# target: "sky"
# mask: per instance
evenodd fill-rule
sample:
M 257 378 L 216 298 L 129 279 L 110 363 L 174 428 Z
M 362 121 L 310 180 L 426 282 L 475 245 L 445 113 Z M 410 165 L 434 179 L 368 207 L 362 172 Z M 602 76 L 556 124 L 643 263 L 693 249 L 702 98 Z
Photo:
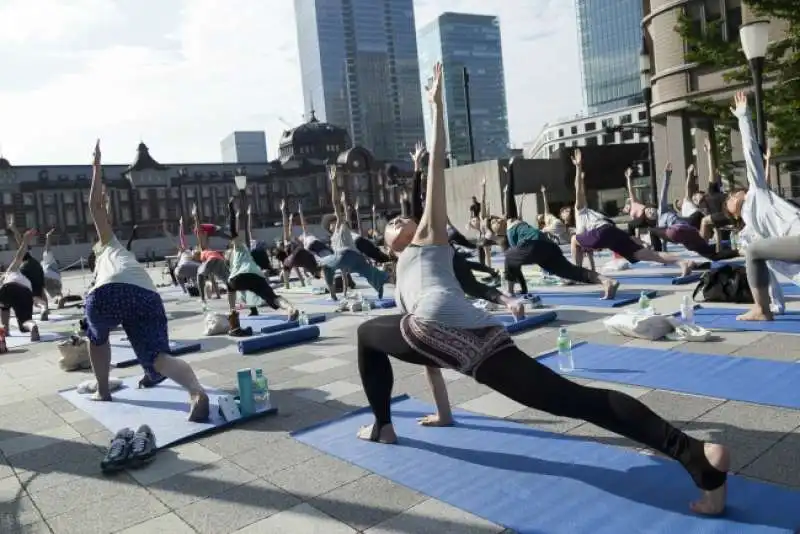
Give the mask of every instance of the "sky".
M 89 163 L 95 138 L 102 138 L 104 162 L 127 163 L 133 160 L 137 144 L 144 140 L 157 160 L 169 163 L 221 161 L 220 140 L 234 130 L 265 130 L 269 155 L 274 158 L 282 131 L 303 121 L 303 106 L 293 0 L 0 0 L 0 153 L 15 165 Z M 582 102 L 574 4 L 571 0 L 504 0 L 493 3 L 482 0 L 415 0 L 415 18 L 418 29 L 445 11 L 498 15 L 501 26 L 511 140 L 517 146 L 534 139 L 545 123 L 581 112 Z

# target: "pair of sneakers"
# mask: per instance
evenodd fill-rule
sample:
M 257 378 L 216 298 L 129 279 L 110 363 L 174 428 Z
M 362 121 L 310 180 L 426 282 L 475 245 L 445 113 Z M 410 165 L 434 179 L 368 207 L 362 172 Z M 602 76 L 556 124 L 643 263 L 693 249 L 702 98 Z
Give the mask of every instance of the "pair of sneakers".
M 111 441 L 105 457 L 101 463 L 101 468 L 104 473 L 113 473 L 125 469 L 142 467 L 151 461 L 155 456 L 157 448 L 155 435 L 148 425 L 142 425 L 135 432 L 129 428 L 120 429 Z

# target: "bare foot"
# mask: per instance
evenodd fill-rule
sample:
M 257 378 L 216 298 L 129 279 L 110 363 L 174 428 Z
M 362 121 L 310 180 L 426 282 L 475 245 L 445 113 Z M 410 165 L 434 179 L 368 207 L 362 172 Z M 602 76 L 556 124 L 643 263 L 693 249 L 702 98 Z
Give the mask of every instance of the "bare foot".
M 602 284 L 604 288 L 604 296 L 601 298 L 604 300 L 613 300 L 615 297 L 620 284 L 617 280 L 611 279 L 606 279 Z
M 689 508 L 696 513 L 706 515 L 720 515 L 725 509 L 727 493 L 727 482 L 715 490 L 709 491 L 704 491 L 700 499 L 691 503 Z M 722 445 L 710 443 L 706 443 L 704 447 L 707 460 L 713 467 L 722 472 L 728 472 L 730 469 L 730 453 L 728 449 Z
M 514 301 L 507 304 L 507 308 L 516 320 L 520 320 L 525 318 L 525 310 L 523 301 Z
M 736 317 L 737 321 L 773 321 L 774 317 L 771 311 L 767 312 L 762 311 L 760 307 L 754 307 L 747 312 Z
M 191 396 L 190 409 L 188 419 L 191 422 L 203 422 L 209 419 L 210 407 L 209 398 L 205 392 L 201 392 Z
M 452 426 L 454 422 L 451 416 L 449 417 L 442 417 L 438 414 L 431 414 L 418 419 L 418 423 L 423 426 L 442 427 Z
M 98 392 L 96 392 L 90 396 L 89 399 L 93 401 L 102 402 L 111 402 L 113 397 L 109 394 L 105 394 L 103 395 Z
M 373 440 L 372 438 L 373 428 L 374 425 L 368 425 L 361 428 L 357 434 L 357 438 L 367 441 L 373 441 L 384 444 L 393 444 L 397 442 L 397 436 L 391 423 L 383 426 L 378 434 L 377 439 Z
M 681 277 L 683 277 L 687 276 L 691 273 L 694 266 L 693 262 L 689 261 L 679 261 L 678 264 L 680 266 L 681 270 Z

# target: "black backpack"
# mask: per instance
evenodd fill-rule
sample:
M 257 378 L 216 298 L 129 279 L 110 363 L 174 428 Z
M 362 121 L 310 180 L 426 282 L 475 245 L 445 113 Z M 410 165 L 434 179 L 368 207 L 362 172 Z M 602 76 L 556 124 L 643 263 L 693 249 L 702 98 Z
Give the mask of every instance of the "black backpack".
M 745 304 L 752 304 L 754 300 L 747 279 L 745 266 L 724 265 L 718 268 L 713 269 L 703 274 L 693 294 L 693 299 L 697 300 L 698 293 L 702 293 L 703 300 L 707 302 L 715 302 Z

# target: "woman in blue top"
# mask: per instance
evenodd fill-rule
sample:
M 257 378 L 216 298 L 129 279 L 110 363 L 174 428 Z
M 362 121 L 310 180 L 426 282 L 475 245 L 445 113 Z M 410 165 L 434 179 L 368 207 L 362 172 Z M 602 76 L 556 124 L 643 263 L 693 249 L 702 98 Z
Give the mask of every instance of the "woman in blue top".
M 389 355 L 407 363 L 426 366 L 439 413 L 423 418 L 422 424 L 447 424 L 442 415 L 449 416 L 450 408 L 445 385 L 435 371 L 439 368 L 450 368 L 474 377 L 479 382 L 523 405 L 559 416 L 581 419 L 651 447 L 680 462 L 704 495 L 690 506 L 696 513 L 719 514 L 725 507 L 726 479 L 730 461 L 728 450 L 720 445 L 703 442 L 686 434 L 655 414 L 640 401 L 622 392 L 586 386 L 570 381 L 520 350 L 494 316 L 473 306 L 466 300 L 452 269 L 453 248 L 447 242 L 447 207 L 444 175 L 445 133 L 441 92 L 441 64 L 436 64 L 431 92 L 434 128 L 425 210 L 419 223 L 404 218 L 394 219 L 385 233 L 387 243 L 398 255 L 396 297 L 402 313 L 377 317 L 360 324 L 357 334 L 359 372 L 375 422 L 359 430 L 357 438 L 388 444 L 398 441 L 391 419 L 392 368 Z
M 527 286 L 521 268 L 526 265 L 538 265 L 544 270 L 561 278 L 585 284 L 601 284 L 604 289 L 603 299 L 613 299 L 619 286 L 619 282 L 572 263 L 565 256 L 560 247 L 537 228 L 523 221 L 519 216 L 514 196 L 514 169 L 513 160 L 507 171 L 508 183 L 505 189 L 506 221 L 506 237 L 509 247 L 505 252 L 505 265 L 508 275 L 508 291 L 513 294 L 515 282 L 520 284 L 522 293 L 527 293 Z
M 145 379 L 140 383 L 154 385 L 167 377 L 186 389 L 190 396 L 189 421 L 200 422 L 209 417 L 209 399 L 192 369 L 186 361 L 169 355 L 168 323 L 162 300 L 150 276 L 132 253 L 121 244 L 113 233 L 103 197 L 100 145 L 98 140 L 95 150 L 92 181 L 90 189 L 89 208 L 97 232 L 95 284 L 85 298 L 86 332 L 89 342 L 89 358 L 97 383 L 97 390 L 93 400 L 110 401 L 109 380 L 111 357 L 110 332 L 121 324 L 138 361 L 145 371 Z

